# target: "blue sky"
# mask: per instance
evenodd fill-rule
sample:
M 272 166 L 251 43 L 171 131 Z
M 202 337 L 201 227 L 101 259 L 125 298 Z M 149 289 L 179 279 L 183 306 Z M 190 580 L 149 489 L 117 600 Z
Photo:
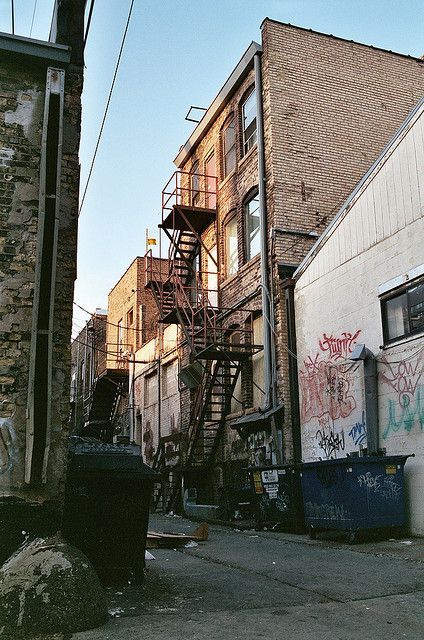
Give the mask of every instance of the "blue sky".
M 420 57 L 424 52 L 424 2 L 420 0 L 213 0 L 136 0 L 120 69 L 94 170 L 80 219 L 78 269 L 75 300 L 89 310 L 107 306 L 107 294 L 137 254 L 144 255 L 146 227 L 155 236 L 160 214 L 161 189 L 174 169 L 172 160 L 195 126 L 183 119 L 190 105 L 208 106 L 252 40 L 260 41 L 260 24 L 265 17 Z M 82 188 L 85 184 L 101 121 L 131 0 L 96 0 L 87 46 L 81 150 Z M 53 0 L 38 0 L 31 37 L 47 39 Z M 29 37 L 34 0 L 15 0 L 15 32 Z M 10 32 L 10 0 L 0 0 L 0 30 Z M 87 317 L 77 312 L 76 323 L 80 327 Z

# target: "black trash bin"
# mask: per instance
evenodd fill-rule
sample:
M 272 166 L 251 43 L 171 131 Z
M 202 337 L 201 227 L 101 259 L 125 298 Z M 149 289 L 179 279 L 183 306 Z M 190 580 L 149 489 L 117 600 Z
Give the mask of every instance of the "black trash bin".
M 275 524 L 285 529 L 298 532 L 303 531 L 304 527 L 303 506 L 299 465 L 289 464 L 281 465 L 254 467 L 249 468 L 254 499 L 256 523 L 258 527 Z
M 303 463 L 301 476 L 305 517 L 305 523 L 309 530 L 311 537 L 315 537 L 317 532 L 327 530 L 340 530 L 348 532 L 348 538 L 352 543 L 357 539 L 358 534 L 377 529 L 401 529 L 405 523 L 404 490 L 404 466 L 409 456 L 375 456 L 353 457 L 324 461 Z
M 143 463 L 139 447 L 134 445 L 122 445 L 88 441 L 78 438 L 71 444 L 64 513 L 63 532 L 66 539 L 84 552 L 91 561 L 101 577 L 107 578 L 123 572 L 138 581 L 142 580 L 145 563 L 145 551 L 150 503 L 154 479 L 158 476 L 152 469 Z

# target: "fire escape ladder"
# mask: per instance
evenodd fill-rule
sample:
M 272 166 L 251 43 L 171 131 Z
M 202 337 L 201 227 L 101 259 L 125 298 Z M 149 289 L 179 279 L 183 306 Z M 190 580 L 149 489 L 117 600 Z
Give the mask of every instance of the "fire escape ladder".
M 241 361 L 233 362 L 227 359 L 213 360 L 207 361 L 204 365 L 204 373 L 195 398 L 190 422 L 186 461 L 186 467 L 203 467 L 212 464 L 215 458 L 226 416 L 229 411 L 231 400 L 241 368 Z
M 168 436 L 161 437 L 153 460 L 152 467 L 159 473 L 160 477 L 155 485 L 152 502 L 154 511 L 159 510 L 167 514 L 170 510 L 179 510 L 181 499 L 181 433 L 173 433 Z M 171 457 L 175 463 L 168 464 Z M 168 450 L 169 446 L 173 450 L 170 454 Z

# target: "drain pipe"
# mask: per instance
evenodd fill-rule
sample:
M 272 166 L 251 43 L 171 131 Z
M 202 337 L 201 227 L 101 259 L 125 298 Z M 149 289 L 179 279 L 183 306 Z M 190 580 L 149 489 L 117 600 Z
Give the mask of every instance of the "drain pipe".
M 267 232 L 266 188 L 263 111 L 262 94 L 261 53 L 254 54 L 254 65 L 257 111 L 257 137 L 258 159 L 258 187 L 261 249 L 261 280 L 260 284 L 262 295 L 263 325 L 264 369 L 264 384 L 266 393 L 265 404 L 265 409 L 271 409 L 277 406 L 275 367 L 274 313 L 270 311 L 273 307 L 270 294 L 269 283 L 268 249 Z M 277 464 L 282 464 L 282 453 L 280 445 L 274 416 L 271 416 L 271 429 L 274 445 L 274 450 Z

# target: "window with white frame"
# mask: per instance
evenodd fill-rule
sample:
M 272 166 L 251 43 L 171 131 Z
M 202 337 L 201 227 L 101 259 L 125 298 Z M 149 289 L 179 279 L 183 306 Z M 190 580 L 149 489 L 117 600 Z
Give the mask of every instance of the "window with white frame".
M 224 229 L 225 243 L 225 275 L 228 277 L 238 272 L 238 246 L 237 223 L 237 218 L 234 214 L 225 225 Z
M 236 165 L 236 146 L 235 123 L 234 115 L 231 115 L 224 125 L 222 132 L 223 161 L 223 168 L 224 178 L 234 170 Z
M 424 277 L 421 278 L 396 289 L 396 290 L 381 296 L 381 304 L 384 342 L 386 343 L 424 331 Z
M 246 261 L 248 261 L 260 253 L 261 248 L 260 245 L 260 228 L 259 205 L 259 198 L 257 193 L 256 195 L 247 201 L 244 206 L 246 237 Z
M 243 150 L 243 156 L 256 144 L 257 138 L 257 109 L 256 92 L 254 89 L 242 105 L 242 128 Z

